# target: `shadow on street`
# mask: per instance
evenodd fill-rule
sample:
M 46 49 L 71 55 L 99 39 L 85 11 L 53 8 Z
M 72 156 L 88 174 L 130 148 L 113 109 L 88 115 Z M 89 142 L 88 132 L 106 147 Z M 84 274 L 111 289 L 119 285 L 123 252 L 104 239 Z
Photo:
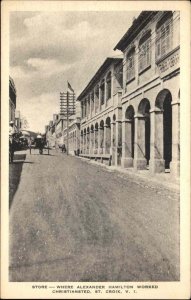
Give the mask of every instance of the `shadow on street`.
M 10 210 L 13 200 L 13 199 L 19 185 L 21 173 L 22 171 L 23 163 L 33 163 L 31 162 L 25 162 L 26 156 L 26 154 L 14 154 L 14 159 L 13 163 L 9 164 L 9 208 Z

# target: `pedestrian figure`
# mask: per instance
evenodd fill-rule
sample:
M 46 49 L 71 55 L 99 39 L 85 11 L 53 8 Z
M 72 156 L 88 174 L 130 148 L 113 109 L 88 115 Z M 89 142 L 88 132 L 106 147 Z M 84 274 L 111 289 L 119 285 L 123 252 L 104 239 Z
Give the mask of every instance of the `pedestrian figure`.
M 61 150 L 62 148 L 62 153 L 65 153 L 66 151 L 66 149 L 65 144 L 62 144 Z
M 37 135 L 37 140 L 36 145 L 39 150 L 39 154 L 43 154 L 43 149 L 44 145 L 43 140 L 41 135 Z
M 9 126 L 9 162 L 13 162 L 14 153 L 15 149 L 14 144 L 14 136 L 16 132 L 15 128 L 14 127 L 14 122 L 12 121 L 10 121 Z
M 31 137 L 28 142 L 28 146 L 30 153 L 31 155 L 31 152 L 32 142 Z

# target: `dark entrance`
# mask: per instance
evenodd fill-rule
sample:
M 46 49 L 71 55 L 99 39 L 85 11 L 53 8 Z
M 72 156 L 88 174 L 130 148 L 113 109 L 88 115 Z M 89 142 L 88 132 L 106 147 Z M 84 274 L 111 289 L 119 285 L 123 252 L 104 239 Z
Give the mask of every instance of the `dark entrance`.
M 166 95 L 163 105 L 163 111 L 164 109 L 163 116 L 163 143 L 164 151 L 165 169 L 169 169 L 170 167 L 170 163 L 172 159 L 172 109 L 171 102 L 172 100 L 171 95 L 170 93 Z
M 132 105 L 131 105 L 127 108 L 126 115 L 126 120 L 127 118 L 130 122 L 131 120 L 131 157 L 134 158 L 134 147 L 135 131 L 135 123 L 134 116 L 135 114 L 134 109 Z

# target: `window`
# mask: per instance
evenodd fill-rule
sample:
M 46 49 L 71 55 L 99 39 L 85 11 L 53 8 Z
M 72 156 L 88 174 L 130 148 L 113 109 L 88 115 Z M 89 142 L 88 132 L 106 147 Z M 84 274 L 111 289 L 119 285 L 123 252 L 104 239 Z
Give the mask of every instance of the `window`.
M 156 29 L 156 59 L 158 59 L 160 58 L 167 53 L 172 49 L 172 34 L 173 30 L 172 21 L 172 13 L 165 14 L 163 18 L 158 22 Z
M 127 82 L 133 79 L 134 79 L 135 75 L 135 48 L 133 48 L 127 55 Z
M 99 107 L 99 87 L 98 84 L 95 88 L 95 101 L 94 99 L 95 103 L 95 111 L 97 114 Z
M 81 101 L 81 115 L 82 119 L 84 116 L 84 112 L 83 101 Z
M 100 93 L 101 93 L 100 97 L 101 101 L 101 105 L 105 104 L 104 103 L 105 98 L 104 100 L 105 96 L 105 83 L 104 79 L 103 79 L 100 86 Z
M 86 118 L 87 114 L 87 102 L 85 98 L 84 105 L 84 115 Z
M 139 72 L 143 71 L 145 69 L 150 66 L 151 62 L 151 42 L 150 33 L 148 33 L 142 37 L 139 43 Z
M 92 91 L 91 96 L 91 112 L 93 112 L 94 108 L 94 91 Z
M 107 74 L 106 84 L 107 82 L 106 96 L 106 100 L 110 99 L 111 97 L 111 72 L 109 72 L 108 76 Z

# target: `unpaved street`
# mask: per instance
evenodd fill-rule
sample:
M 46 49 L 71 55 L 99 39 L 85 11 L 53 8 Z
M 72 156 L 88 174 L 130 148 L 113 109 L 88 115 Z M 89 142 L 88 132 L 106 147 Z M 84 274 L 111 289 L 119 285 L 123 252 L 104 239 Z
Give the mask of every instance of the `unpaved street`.
M 118 172 L 109 171 L 101 166 L 89 163 L 77 157 L 71 157 L 55 151 L 51 151 L 51 155 L 40 155 L 34 150 L 32 156 L 27 152 L 27 156 L 18 152 L 15 163 L 10 166 L 10 182 L 11 188 L 10 211 L 10 281 L 17 281 L 137 281 L 170 281 L 179 280 L 179 198 L 177 193 L 165 189 L 158 186 L 149 186 Z

